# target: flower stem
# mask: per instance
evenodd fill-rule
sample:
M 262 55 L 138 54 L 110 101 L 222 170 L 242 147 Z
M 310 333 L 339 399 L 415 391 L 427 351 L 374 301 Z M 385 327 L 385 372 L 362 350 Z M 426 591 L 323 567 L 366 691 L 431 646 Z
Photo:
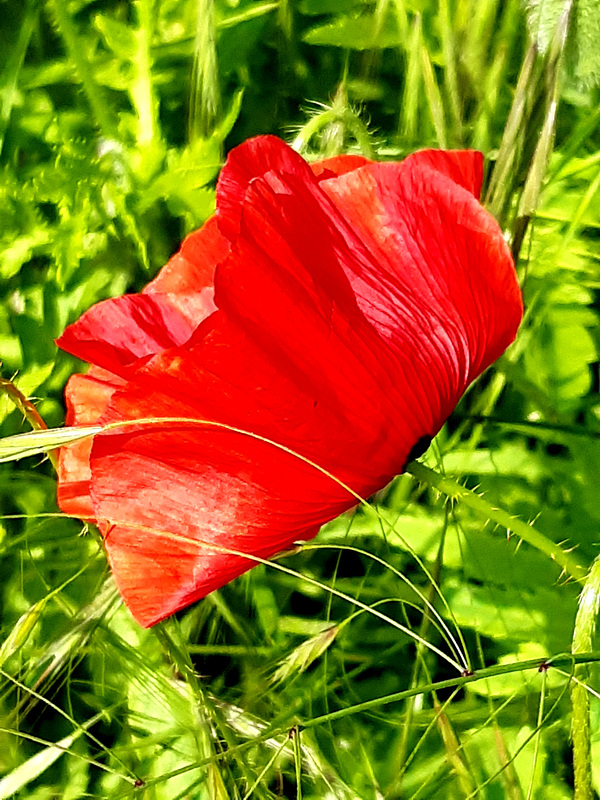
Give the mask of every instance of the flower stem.
M 573 553 L 565 550 L 560 546 L 531 525 L 526 523 L 502 509 L 493 506 L 481 496 L 457 482 L 438 473 L 418 461 L 413 461 L 406 468 L 406 472 L 410 473 L 420 482 L 431 486 L 441 493 L 454 500 L 459 501 L 480 515 L 495 522 L 514 534 L 535 548 L 551 557 L 567 574 L 579 582 L 583 582 L 587 572 L 585 567 Z

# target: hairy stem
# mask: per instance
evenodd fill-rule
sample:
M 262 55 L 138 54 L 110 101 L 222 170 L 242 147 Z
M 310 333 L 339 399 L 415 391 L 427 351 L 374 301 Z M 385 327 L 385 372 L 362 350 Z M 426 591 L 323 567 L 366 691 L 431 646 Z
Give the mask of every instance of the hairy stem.
M 584 580 L 587 570 L 574 554 L 564 549 L 532 526 L 513 516 L 504 510 L 493 506 L 481 496 L 457 482 L 440 474 L 417 461 L 413 461 L 407 466 L 406 471 L 411 474 L 420 482 L 431 486 L 441 493 L 452 499 L 462 503 L 483 517 L 500 525 L 535 548 L 551 557 L 568 575 L 580 582 Z

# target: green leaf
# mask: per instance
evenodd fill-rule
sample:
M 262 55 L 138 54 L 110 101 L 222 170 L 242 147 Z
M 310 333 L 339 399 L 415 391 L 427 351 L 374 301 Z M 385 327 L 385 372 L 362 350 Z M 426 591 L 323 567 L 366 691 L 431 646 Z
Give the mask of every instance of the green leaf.
M 587 395 L 592 385 L 591 364 L 599 359 L 596 344 L 588 328 L 591 321 L 595 323 L 594 327 L 598 328 L 598 322 L 593 312 L 586 308 L 570 307 L 565 305 L 554 309 L 546 320 L 538 329 L 525 353 L 525 365 L 530 379 L 547 393 L 551 401 L 559 411 L 566 411 L 577 406 L 579 401 Z
M 51 241 L 51 232 L 43 228 L 39 228 L 30 232 L 14 237 L 9 245 L 3 248 L 0 254 L 0 277 L 6 281 L 18 273 L 22 266 L 32 258 L 33 254 L 47 246 Z
M 537 45 L 542 52 L 546 53 L 549 48 L 561 15 L 565 7 L 565 0 L 526 0 L 527 16 L 530 34 Z
M 107 15 L 97 14 L 95 18 L 95 26 L 116 58 L 106 65 L 100 74 L 102 82 L 114 88 L 127 91 L 136 114 L 136 136 L 138 144 L 144 147 L 151 144 L 158 136 L 158 102 L 154 89 L 150 43 L 152 38 L 154 18 L 149 0 L 137 0 L 135 4 L 138 27 L 130 27 Z
M 215 178 L 218 173 L 221 162 L 220 149 L 220 140 L 216 135 L 207 139 L 198 138 L 188 147 L 181 151 L 173 149 L 168 153 L 166 169 L 152 181 L 140 199 L 140 210 L 144 211 L 161 198 L 166 202 L 173 213 L 186 219 L 186 229 L 191 230 L 198 227 L 214 212 L 215 194 L 214 189 L 208 186 Z
M 382 49 L 401 46 L 403 43 L 401 33 L 396 16 L 388 13 L 384 18 L 383 23 L 373 15 L 364 14 L 356 17 L 340 17 L 329 23 L 312 28 L 303 37 L 308 44 L 333 46 L 357 50 Z
M 447 587 L 445 593 L 454 616 L 459 625 L 473 629 L 479 634 L 500 641 L 532 642 L 542 644 L 547 652 L 568 651 L 576 610 L 576 597 L 568 599 L 560 589 L 547 589 L 531 583 L 528 589 L 495 588 L 488 585 L 479 586 L 463 583 L 454 590 Z

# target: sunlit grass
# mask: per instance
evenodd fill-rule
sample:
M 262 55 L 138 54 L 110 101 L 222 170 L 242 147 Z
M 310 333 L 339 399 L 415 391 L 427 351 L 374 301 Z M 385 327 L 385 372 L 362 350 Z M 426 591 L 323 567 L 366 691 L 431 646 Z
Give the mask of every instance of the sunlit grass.
M 598 550 L 600 448 L 598 273 L 600 122 L 591 4 L 446 0 L 413 5 L 400 2 L 189 2 L 113 4 L 49 0 L 44 4 L 7 4 L 0 26 L 5 65 L 0 78 L 0 293 L 0 348 L 4 392 L 0 394 L 0 546 L 2 578 L 0 798 L 284 798 L 369 800 L 378 798 L 588 798 L 580 764 L 599 790 L 597 654 L 594 650 L 592 602 L 583 632 L 577 597 Z M 485 200 L 514 248 L 528 309 L 518 340 L 505 357 L 472 388 L 437 439 L 433 455 L 373 498 L 353 497 L 359 508 L 326 525 L 318 538 L 275 562 L 260 563 L 248 574 L 149 631 L 138 628 L 118 599 L 97 532 L 56 512 L 53 464 L 42 455 L 72 434 L 37 430 L 21 439 L 10 438 L 43 424 L 54 430 L 63 423 L 62 391 L 75 360 L 57 352 L 53 339 L 95 301 L 141 288 L 214 208 L 214 185 L 224 154 L 241 139 L 264 132 L 278 133 L 311 157 L 350 151 L 377 158 L 398 157 L 424 146 L 477 147 L 487 156 Z M 579 32 L 579 47 L 569 51 L 568 27 Z M 592 762 L 581 761 L 592 739 Z M 574 742 L 577 786 L 571 774 Z

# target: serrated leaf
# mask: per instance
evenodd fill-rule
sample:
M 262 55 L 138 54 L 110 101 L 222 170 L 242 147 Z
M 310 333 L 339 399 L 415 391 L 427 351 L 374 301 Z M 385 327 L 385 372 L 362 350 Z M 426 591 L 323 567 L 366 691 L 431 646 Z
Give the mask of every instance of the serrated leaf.
M 224 115 L 218 127 L 217 132 L 221 141 L 224 141 L 231 131 L 239 116 L 241 111 L 242 103 L 245 90 L 241 89 L 234 94 L 230 107 Z
M 4 280 L 8 280 L 18 273 L 22 266 L 30 260 L 35 252 L 45 247 L 51 242 L 52 238 L 50 231 L 42 227 L 32 231 L 13 238 L 11 243 L 3 248 L 0 257 L 0 275 Z
M 572 29 L 572 41 L 567 43 L 567 67 L 571 66 L 571 72 L 576 82 L 586 86 L 598 85 L 600 81 L 600 49 L 598 45 L 600 38 L 600 4 L 595 0 L 579 0 L 575 5 L 575 17 Z
M 540 50 L 544 53 L 548 50 L 561 15 L 565 6 L 565 0 L 527 0 L 526 4 L 528 24 L 530 33 Z
M 220 148 L 220 139 L 214 136 L 206 139 L 199 138 L 182 151 L 171 150 L 167 157 L 167 168 L 150 183 L 139 202 L 139 210 L 144 211 L 161 198 L 166 201 L 173 214 L 185 217 L 188 229 L 199 227 L 214 211 L 215 192 L 213 188 L 208 186 L 215 179 L 221 163 Z
M 154 16 L 151 12 L 151 4 L 145 0 L 139 0 L 135 5 L 139 26 L 134 28 L 103 14 L 98 14 L 95 18 L 95 25 L 116 57 L 115 61 L 105 65 L 101 73 L 101 81 L 113 88 L 127 91 L 136 113 L 136 135 L 138 143 L 145 147 L 151 144 L 156 137 L 158 124 L 158 100 L 155 94 L 152 73 L 152 59 L 150 49 Z

